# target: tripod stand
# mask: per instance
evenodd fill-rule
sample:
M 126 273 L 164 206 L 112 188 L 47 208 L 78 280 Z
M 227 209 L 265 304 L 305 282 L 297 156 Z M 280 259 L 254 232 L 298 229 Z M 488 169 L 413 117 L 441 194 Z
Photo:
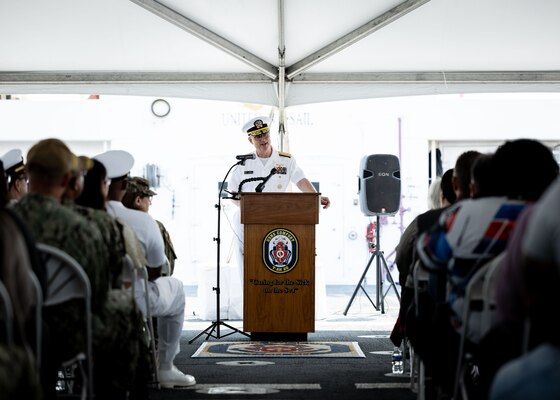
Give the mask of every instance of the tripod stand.
M 218 197 L 218 202 L 215 206 L 218 212 L 217 223 L 217 236 L 213 240 L 216 242 L 217 250 L 216 286 L 211 289 L 216 292 L 216 320 L 212 322 L 212 324 L 188 342 L 190 344 L 196 340 L 199 337 L 206 334 L 206 340 L 210 337 L 218 339 L 229 336 L 236 333 L 240 333 L 250 338 L 250 335 L 222 321 L 220 315 L 220 247 L 221 241 L 220 237 L 221 215 L 221 202 L 223 189 L 228 175 L 235 166 L 245 163 L 243 159 L 230 167 L 220 186 Z M 220 332 L 220 326 L 224 326 L 232 331 L 222 335 Z
M 364 271 L 343 314 L 346 315 L 353 302 L 356 295 L 359 289 L 362 289 L 367 298 L 376 310 L 385 313 L 384 300 L 391 287 L 393 288 L 400 303 L 400 294 L 399 294 L 387 264 L 383 253 L 380 249 L 380 230 L 379 215 L 376 215 L 376 240 L 375 251 L 372 253 Z M 376 301 L 374 302 L 369 295 L 362 284 L 371 265 L 375 257 L 376 261 Z M 390 286 L 384 294 L 383 289 L 383 271 L 381 265 L 382 263 L 390 284 Z

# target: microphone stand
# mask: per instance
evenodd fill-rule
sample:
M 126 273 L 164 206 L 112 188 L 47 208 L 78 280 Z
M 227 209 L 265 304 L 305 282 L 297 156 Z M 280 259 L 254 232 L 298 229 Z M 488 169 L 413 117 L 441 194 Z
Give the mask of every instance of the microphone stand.
M 218 212 L 217 223 L 217 236 L 213 239 L 216 243 L 217 247 L 217 279 L 216 277 L 217 286 L 211 289 L 216 292 L 216 320 L 212 322 L 212 324 L 188 342 L 190 344 L 196 340 L 199 337 L 206 334 L 206 341 L 210 337 L 220 339 L 231 335 L 235 333 L 240 333 L 250 338 L 250 335 L 222 321 L 220 315 L 220 247 L 221 241 L 220 236 L 221 214 L 221 202 L 223 189 L 228 175 L 235 166 L 240 165 L 244 165 L 245 160 L 241 160 L 230 167 L 221 184 L 218 196 L 218 202 L 215 206 Z M 228 328 L 233 331 L 221 336 L 220 330 L 221 325 Z M 233 197 L 225 197 L 230 199 Z

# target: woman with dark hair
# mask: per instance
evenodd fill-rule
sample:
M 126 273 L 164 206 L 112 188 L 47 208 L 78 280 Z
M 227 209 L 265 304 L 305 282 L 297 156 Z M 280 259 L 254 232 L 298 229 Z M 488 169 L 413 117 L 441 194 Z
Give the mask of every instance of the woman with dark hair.
M 144 382 L 148 377 L 137 373 L 137 369 L 144 370 L 146 352 L 142 344 L 142 317 L 137 307 L 132 307 L 133 298 L 123 287 L 122 281 L 125 255 L 129 254 L 138 265 L 146 265 L 142 256 L 139 260 L 135 253 L 143 254 L 141 249 L 131 250 L 140 245 L 129 227 L 105 211 L 110 181 L 105 166 L 93 158 L 93 165 L 84 178 L 83 186 L 65 194 L 66 199 L 74 199 L 74 204 L 68 204 L 73 210 L 82 215 L 98 227 L 102 235 L 105 248 L 102 253 L 107 257 L 110 268 L 107 278 L 111 289 L 107 295 L 108 299 L 100 317 L 104 327 L 100 334 L 100 339 L 94 343 L 94 353 L 96 358 L 95 379 L 97 397 L 104 398 L 117 395 L 126 398 L 126 391 L 137 395 L 145 389 Z M 81 180 L 81 171 L 77 172 Z
M 84 179 L 83 192 L 76 198 L 75 203 L 86 207 L 101 210 L 105 210 L 105 204 L 109 185 L 111 181 L 107 177 L 107 171 L 103 164 L 93 158 L 93 166 L 87 173 Z

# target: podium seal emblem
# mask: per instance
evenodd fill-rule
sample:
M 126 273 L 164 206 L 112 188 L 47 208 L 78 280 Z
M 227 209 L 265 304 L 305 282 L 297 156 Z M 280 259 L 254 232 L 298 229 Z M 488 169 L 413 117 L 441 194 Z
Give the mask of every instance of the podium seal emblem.
M 299 251 L 299 247 L 297 237 L 290 230 L 282 228 L 271 230 L 266 236 L 263 241 L 263 260 L 266 267 L 271 271 L 278 274 L 286 273 L 292 270 L 296 265 L 298 261 Z

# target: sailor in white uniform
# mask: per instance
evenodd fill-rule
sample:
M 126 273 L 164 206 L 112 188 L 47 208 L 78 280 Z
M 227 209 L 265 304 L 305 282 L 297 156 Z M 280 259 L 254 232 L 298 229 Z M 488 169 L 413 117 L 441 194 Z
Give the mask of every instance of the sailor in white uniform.
M 0 157 L 0 160 L 3 164 L 5 174 L 7 179 L 8 189 L 8 199 L 10 204 L 14 204 L 27 194 L 28 190 L 27 175 L 21 149 L 12 149 Z
M 110 150 L 93 157 L 107 168 L 107 177 L 111 179 L 107 212 L 125 223 L 134 231 L 144 250 L 149 279 L 148 285 L 149 293 L 149 305 L 152 316 L 157 317 L 158 330 L 159 378 L 160 385 L 165 388 L 183 387 L 195 385 L 196 381 L 193 376 L 182 373 L 174 364 L 174 360 L 180 349 L 179 344 L 182 332 L 184 320 L 185 297 L 183 283 L 175 277 L 161 276 L 161 271 L 164 264 L 168 262 L 164 249 L 163 237 L 156 222 L 147 212 L 126 208 L 121 201 L 126 192 L 128 175 L 134 163 L 134 157 L 129 153 L 122 150 Z M 140 309 L 145 313 L 143 285 L 137 283 L 135 297 Z
M 303 171 L 297 164 L 295 159 L 291 154 L 277 151 L 271 146 L 270 131 L 270 119 L 263 116 L 251 119 L 243 126 L 242 131 L 248 135 L 248 141 L 255 147 L 254 158 L 249 158 L 244 161 L 244 165 L 238 165 L 228 183 L 228 191 L 233 193 L 244 192 L 256 192 L 258 187 L 263 192 L 285 192 L 291 189 L 290 183 L 294 183 L 300 191 L 316 193 L 315 187 L 305 176 Z M 239 267 L 238 282 L 237 290 L 242 293 L 243 271 L 243 227 L 240 221 L 239 209 L 233 218 L 236 260 Z M 321 196 L 320 201 L 323 208 L 328 208 L 330 204 L 329 197 Z M 269 177 L 262 188 L 263 180 L 257 178 L 264 178 Z M 239 200 L 233 200 L 234 204 L 239 205 Z M 236 312 L 241 314 L 238 306 Z

